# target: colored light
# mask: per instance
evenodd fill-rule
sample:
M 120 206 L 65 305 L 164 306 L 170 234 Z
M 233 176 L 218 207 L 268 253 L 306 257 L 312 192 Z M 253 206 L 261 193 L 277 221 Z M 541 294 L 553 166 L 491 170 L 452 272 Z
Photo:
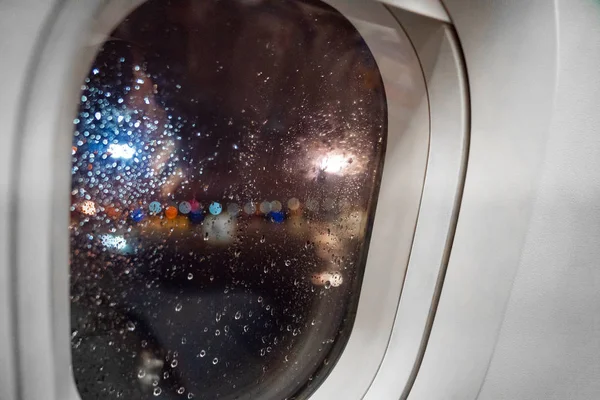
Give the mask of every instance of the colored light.
M 277 223 L 281 223 L 284 221 L 285 217 L 285 216 L 284 212 L 280 211 L 276 212 L 270 212 L 269 215 L 273 222 Z
M 192 209 L 192 207 L 190 203 L 186 201 L 184 201 L 179 204 L 179 212 L 181 212 L 183 214 L 188 214 Z
M 261 213 L 266 214 L 268 214 L 271 210 L 271 203 L 267 201 L 263 201 L 260 205 L 259 208 Z
M 282 210 L 282 204 L 280 201 L 276 200 L 272 201 L 271 201 L 270 205 L 271 211 L 278 212 Z
M 169 219 L 171 220 L 177 217 L 178 213 L 178 211 L 176 207 L 172 206 L 168 206 L 165 210 L 165 216 Z
M 234 217 L 238 215 L 240 211 L 240 206 L 236 203 L 229 203 L 227 206 L 227 211 L 230 216 L 234 216 Z
M 162 208 L 161 204 L 158 201 L 154 201 L 149 204 L 149 209 L 151 213 L 157 214 L 161 212 Z
M 114 219 L 120 216 L 120 214 L 119 210 L 112 206 L 109 206 L 105 208 L 106 215 Z
M 300 202 L 297 198 L 293 197 L 288 200 L 288 208 L 293 211 L 295 211 L 299 209 L 300 207 Z
M 203 212 L 200 210 L 193 210 L 195 211 L 191 211 L 188 215 L 190 222 L 195 223 L 197 224 L 202 222 L 203 221 L 205 217 Z
M 253 215 L 256 211 L 256 208 L 253 202 L 249 202 L 245 204 L 243 208 L 244 212 L 249 215 Z
M 212 215 L 219 215 L 222 211 L 222 207 L 220 203 L 216 202 L 212 202 L 209 207 L 209 210 Z
M 136 222 L 141 222 L 139 221 L 143 220 L 144 216 L 143 210 L 140 208 L 136 208 L 131 214 L 131 219 Z
M 198 211 L 201 207 L 200 203 L 195 199 L 193 199 L 189 202 L 191 207 L 191 212 Z

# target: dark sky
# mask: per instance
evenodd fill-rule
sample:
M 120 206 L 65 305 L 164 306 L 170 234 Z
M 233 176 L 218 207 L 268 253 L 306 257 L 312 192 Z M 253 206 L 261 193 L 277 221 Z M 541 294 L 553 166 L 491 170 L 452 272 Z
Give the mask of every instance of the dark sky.
M 263 198 L 318 197 L 323 195 L 323 182 L 319 181 L 318 158 L 332 150 L 349 155 L 363 170 L 371 172 L 384 146 L 376 139 L 382 138 L 385 122 L 385 102 L 377 69 L 369 50 L 350 23 L 330 8 L 310 2 L 282 1 L 189 1 L 176 1 L 150 1 L 136 11 L 115 30 L 94 63 L 99 73 L 90 75 L 89 89 L 104 88 L 113 92 L 105 105 L 99 104 L 92 92 L 82 106 L 82 110 L 89 109 L 92 123 L 99 124 L 93 117 L 99 107 L 103 113 L 121 109 L 142 121 L 142 130 L 133 133 L 133 141 L 142 141 L 159 152 L 161 146 L 152 145 L 151 140 L 165 140 L 165 131 L 172 133 L 173 146 L 163 150 L 173 164 L 162 171 L 156 187 L 179 167 L 183 178 L 173 184 L 177 197 L 223 198 L 230 195 L 258 199 Z M 348 195 L 353 191 L 357 200 L 368 196 L 372 189 L 371 174 L 358 173 L 343 177 L 328 176 L 328 191 Z M 134 167 L 139 171 L 127 175 L 137 180 L 132 190 L 138 188 L 149 164 L 142 162 Z M 79 131 L 90 128 L 82 117 Z M 143 129 L 145 122 L 154 125 L 156 130 Z M 118 105 L 116 93 L 125 100 Z M 139 78 L 144 82 L 135 90 Z

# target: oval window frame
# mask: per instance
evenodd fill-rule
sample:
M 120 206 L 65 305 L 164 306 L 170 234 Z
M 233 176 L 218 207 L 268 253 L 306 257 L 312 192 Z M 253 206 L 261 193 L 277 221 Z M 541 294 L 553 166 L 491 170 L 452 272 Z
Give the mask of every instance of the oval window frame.
M 47 397 L 51 387 L 58 399 L 80 399 L 69 371 L 70 361 L 68 286 L 68 238 L 62 236 L 67 228 L 69 174 L 62 175 L 56 171 L 69 171 L 63 166 L 70 165 L 69 152 L 71 125 L 80 85 L 104 37 L 121 19 L 143 1 L 113 1 L 89 2 L 66 1 L 57 7 L 48 20 L 47 34 L 39 44 L 42 54 L 37 58 L 28 92 L 30 98 L 24 113 L 27 120 L 19 148 L 28 150 L 22 156 L 18 173 L 20 194 L 36 190 L 50 201 L 27 215 L 19 214 L 18 253 L 23 256 L 18 260 L 19 282 L 31 282 L 28 292 L 35 291 L 40 295 L 32 298 L 18 287 L 18 314 L 31 316 L 19 325 L 20 345 L 31 340 L 36 344 L 24 354 L 19 367 L 20 371 L 40 376 L 40 384 L 23 389 L 25 399 Z M 404 71 L 421 71 L 420 64 L 410 42 L 398 23 L 384 6 L 378 3 L 351 4 L 342 0 L 327 0 L 328 4 L 337 9 L 353 23 L 370 48 L 379 66 L 388 98 L 388 142 L 378 204 L 354 327 L 339 361 L 326 381 L 327 387 L 336 387 L 336 397 L 359 398 L 364 394 L 378 370 L 388 345 L 411 249 L 426 169 L 429 143 L 429 107 L 424 78 L 414 81 L 419 88 L 409 108 L 405 107 L 406 98 L 388 95 L 397 87 L 402 94 Z M 63 92 L 62 100 L 49 106 L 39 94 Z M 360 364 L 362 372 L 350 385 L 346 374 Z M 322 385 L 311 398 L 321 399 L 327 391 Z M 32 252 L 23 247 L 40 243 L 39 251 Z M 397 51 L 384 52 L 391 40 Z M 41 165 L 49 166 L 42 172 L 36 170 Z M 37 234 L 42 237 L 26 240 Z M 49 306 L 43 299 L 52 299 Z M 405 118 L 398 118 L 402 110 Z M 49 134 L 49 127 L 56 127 Z

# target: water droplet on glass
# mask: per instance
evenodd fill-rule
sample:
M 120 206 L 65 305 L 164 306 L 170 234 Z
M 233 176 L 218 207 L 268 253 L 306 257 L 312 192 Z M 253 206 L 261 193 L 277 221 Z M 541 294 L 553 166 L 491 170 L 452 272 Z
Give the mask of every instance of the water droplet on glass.
M 237 321 L 238 320 L 240 319 L 242 314 L 241 313 L 240 311 L 237 311 L 234 317 Z
M 162 392 L 161 388 L 158 388 L 158 387 L 153 390 L 153 395 L 156 396 L 160 396 Z
M 184 387 L 180 387 L 179 389 L 178 387 L 177 393 L 179 394 L 183 394 L 185 390 L 185 388 Z
M 174 359 L 173 361 L 172 359 L 171 366 L 173 368 L 177 367 L 178 363 L 178 360 Z
M 135 324 L 131 321 L 128 321 L 126 325 L 128 331 L 134 331 L 136 327 L 135 328 Z
M 215 357 L 212 362 L 214 364 L 212 365 L 216 365 L 219 361 L 218 358 Z
M 291 265 L 291 261 L 289 260 L 285 260 L 284 265 L 289 267 Z
M 178 312 L 182 310 L 182 304 L 178 303 L 175 307 L 175 311 Z
M 139 379 L 140 377 L 140 379 L 145 377 L 146 375 L 146 371 L 144 369 L 140 369 L 137 375 Z
M 192 280 L 193 278 L 193 274 L 191 273 L 189 273 L 187 277 L 188 280 Z
M 199 354 L 199 355 L 201 358 L 205 357 L 206 353 L 206 352 L 205 350 L 201 350 Z
M 260 243 L 265 243 L 266 240 L 264 235 L 263 235 L 260 240 Z
M 325 289 L 329 289 L 331 287 L 331 283 L 329 280 L 325 282 L 324 287 Z

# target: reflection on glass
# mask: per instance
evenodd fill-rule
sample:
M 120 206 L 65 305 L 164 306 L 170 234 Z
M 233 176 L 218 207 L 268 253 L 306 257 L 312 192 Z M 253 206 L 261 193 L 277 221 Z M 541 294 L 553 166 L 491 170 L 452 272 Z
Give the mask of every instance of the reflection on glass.
M 73 371 L 82 399 L 284 399 L 313 389 L 332 366 L 350 331 L 367 249 L 369 224 L 373 214 L 386 134 L 386 105 L 381 79 L 371 53 L 353 26 L 333 9 L 317 1 L 249 0 L 173 1 L 150 0 L 125 19 L 103 44 L 83 85 L 72 147 L 71 282 Z

